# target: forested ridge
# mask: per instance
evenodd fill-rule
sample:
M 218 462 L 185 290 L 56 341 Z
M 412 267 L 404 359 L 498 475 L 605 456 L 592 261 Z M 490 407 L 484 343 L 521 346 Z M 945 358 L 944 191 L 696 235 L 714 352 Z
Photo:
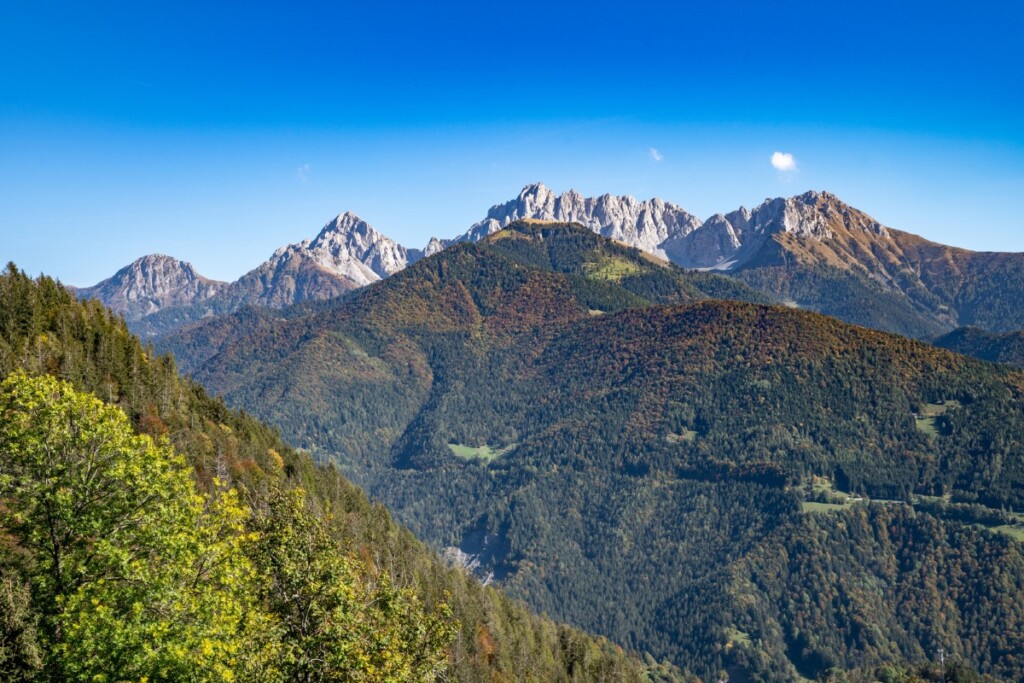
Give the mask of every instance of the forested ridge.
M 678 669 L 631 656 L 615 645 L 538 617 L 459 570 L 451 570 L 336 471 L 285 445 L 276 431 L 211 397 L 194 382 L 180 379 L 171 357 L 155 355 L 130 334 L 122 321 L 94 302 L 78 302 L 57 281 L 27 278 L 12 265 L 0 277 L 0 390 L 0 522 L 4 531 L 0 563 L 0 675 L 6 680 L 193 680 L 496 681 L 683 680 Z
M 288 438 L 336 462 L 416 533 L 439 548 L 452 545 L 481 562 L 480 568 L 535 608 L 684 666 L 706 680 L 729 673 L 761 680 L 824 676 L 835 667 L 868 671 L 887 662 L 933 660 L 939 650 L 984 672 L 1016 680 L 1024 674 L 1020 518 L 1024 473 L 1024 376 L 917 342 L 798 310 L 710 298 L 758 299 L 715 276 L 682 272 L 573 227 L 523 223 L 473 245 L 458 245 L 344 299 L 273 313 L 251 310 L 204 324 L 163 341 L 204 384 L 280 427 Z
M 975 327 L 965 327 L 953 331 L 934 340 L 934 345 L 988 361 L 1024 367 L 1024 332 L 1016 331 L 1001 333 L 991 333 Z

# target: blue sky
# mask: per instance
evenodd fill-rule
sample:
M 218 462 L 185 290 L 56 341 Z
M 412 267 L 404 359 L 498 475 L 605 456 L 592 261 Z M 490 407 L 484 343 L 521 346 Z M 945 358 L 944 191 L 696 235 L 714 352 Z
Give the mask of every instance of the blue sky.
M 207 276 L 231 280 L 265 259 L 278 246 L 313 236 L 332 215 L 351 209 L 403 243 L 421 247 L 431 235 L 454 236 L 528 183 L 540 180 L 556 190 L 660 196 L 703 216 L 810 189 L 826 189 L 891 226 L 967 248 L 1024 251 L 1024 13 L 1015 2 L 886 2 L 834 3 L 785 1 L 694 3 L 602 2 L 583 3 L 162 3 L 4 3 L 0 10 L 0 259 L 80 285 L 92 284 L 143 253 L 164 252 L 191 261 Z M 797 169 L 779 172 L 769 162 L 774 151 L 793 154 Z

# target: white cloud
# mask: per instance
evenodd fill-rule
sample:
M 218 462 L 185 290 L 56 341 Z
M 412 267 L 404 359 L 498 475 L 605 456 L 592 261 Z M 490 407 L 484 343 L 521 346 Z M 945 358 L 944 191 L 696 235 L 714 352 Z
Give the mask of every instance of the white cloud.
M 657 162 L 661 161 L 663 159 L 663 155 L 655 148 L 649 148 L 649 153 L 652 159 Z
M 305 183 L 307 180 L 311 171 L 311 166 L 307 163 L 298 167 L 297 172 L 299 178 L 301 182 Z
M 773 167 L 780 171 L 795 171 L 797 168 L 797 164 L 794 156 L 790 153 L 785 153 L 777 151 L 771 155 L 771 163 Z

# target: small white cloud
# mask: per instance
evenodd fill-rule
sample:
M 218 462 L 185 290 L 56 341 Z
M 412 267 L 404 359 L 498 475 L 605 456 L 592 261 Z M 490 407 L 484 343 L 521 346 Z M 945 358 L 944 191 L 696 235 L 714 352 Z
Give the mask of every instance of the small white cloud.
M 655 148 L 651 147 L 649 150 L 650 157 L 656 162 L 663 160 L 663 155 Z
M 311 171 L 311 167 L 309 163 L 301 165 L 297 170 L 297 174 L 301 182 L 306 183 Z
M 790 153 L 785 153 L 777 151 L 771 155 L 771 163 L 773 167 L 780 171 L 795 171 L 797 168 L 797 164 L 794 156 Z

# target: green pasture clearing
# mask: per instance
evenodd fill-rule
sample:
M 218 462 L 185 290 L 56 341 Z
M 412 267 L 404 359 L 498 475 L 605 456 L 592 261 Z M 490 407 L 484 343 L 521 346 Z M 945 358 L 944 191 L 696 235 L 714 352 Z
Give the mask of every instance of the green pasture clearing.
M 863 498 L 848 492 L 836 489 L 831 479 L 823 476 L 812 476 L 809 481 L 805 480 L 803 486 L 805 490 L 805 495 L 811 495 L 818 498 L 825 498 L 828 502 L 812 501 L 806 500 L 801 503 L 802 512 L 808 514 L 833 512 L 839 510 L 845 509 L 857 503 L 865 502 Z
M 751 639 L 748 633 L 735 628 L 726 628 L 725 633 L 728 645 L 733 646 L 737 645 L 748 646 L 751 644 Z
M 692 442 L 698 435 L 696 431 L 688 429 L 685 429 L 682 433 L 678 434 L 674 433 L 670 433 L 666 435 L 666 441 L 674 444 L 684 442 Z
M 921 407 L 920 412 L 921 416 L 935 416 L 944 415 L 949 411 L 961 408 L 961 402 L 954 400 L 947 400 L 942 402 L 925 404 Z
M 802 501 L 802 512 L 811 514 L 816 513 L 826 513 L 846 509 L 853 504 L 849 502 L 843 503 L 826 503 L 810 501 Z
M 641 267 L 636 263 L 621 257 L 605 256 L 601 255 L 593 262 L 585 263 L 583 268 L 587 276 L 593 279 L 619 283 L 625 277 L 637 274 L 642 271 Z
M 514 449 L 517 444 L 511 444 L 498 448 L 493 448 L 489 445 L 475 447 L 454 443 L 449 443 L 448 445 L 454 455 L 465 460 L 478 460 L 485 463 L 489 463 Z
M 989 527 L 989 529 L 995 532 L 1003 534 L 1008 536 L 1019 542 L 1024 542 L 1024 527 L 1016 525 L 999 525 L 1001 526 Z
M 945 435 L 948 431 L 948 422 L 945 416 L 950 411 L 961 408 L 961 402 L 954 400 L 947 400 L 939 403 L 930 403 L 922 405 L 915 417 L 915 425 L 919 431 L 933 438 Z
M 490 242 L 494 242 L 509 239 L 519 239 L 530 240 L 529 236 L 515 230 L 506 228 L 490 235 L 485 239 Z
M 935 438 L 939 437 L 941 434 L 940 424 L 939 423 L 940 417 L 919 417 L 915 419 L 915 425 L 918 430 L 930 437 Z

